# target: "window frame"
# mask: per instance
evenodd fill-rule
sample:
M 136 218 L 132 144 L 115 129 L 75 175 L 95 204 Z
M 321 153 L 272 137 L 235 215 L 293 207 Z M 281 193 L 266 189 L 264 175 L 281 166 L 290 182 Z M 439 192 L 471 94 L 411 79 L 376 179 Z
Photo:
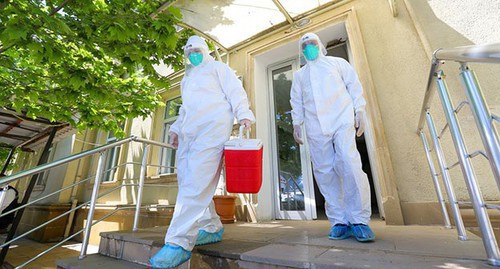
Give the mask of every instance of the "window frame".
M 162 119 L 161 136 L 160 138 L 162 143 L 169 143 L 169 134 L 170 126 L 178 119 L 180 111 L 180 107 L 182 106 L 182 98 L 179 94 L 177 96 L 170 98 L 165 101 L 165 107 Z M 159 152 L 160 175 L 167 175 L 176 173 L 174 168 L 168 168 L 163 166 L 167 166 L 174 167 L 176 164 L 176 149 L 168 149 L 162 148 Z M 174 115 L 169 115 L 169 111 L 172 107 L 172 105 L 177 105 L 178 109 Z M 172 103 L 177 100 L 181 102 L 178 103 Z

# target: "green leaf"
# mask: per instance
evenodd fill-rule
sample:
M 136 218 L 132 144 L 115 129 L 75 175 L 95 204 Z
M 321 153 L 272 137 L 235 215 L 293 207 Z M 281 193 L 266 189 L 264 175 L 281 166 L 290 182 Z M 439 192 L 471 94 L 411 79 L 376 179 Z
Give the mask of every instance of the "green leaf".
M 169 13 L 173 15 L 176 19 L 182 19 L 182 14 L 180 9 L 176 7 L 172 6 L 171 6 L 167 9 Z
M 21 39 L 26 40 L 28 32 L 29 32 L 28 29 L 22 26 L 18 25 L 8 25 L 5 29 L 1 34 L 0 36 L 1 36 L 0 40 L 4 43 L 16 42 L 17 41 Z

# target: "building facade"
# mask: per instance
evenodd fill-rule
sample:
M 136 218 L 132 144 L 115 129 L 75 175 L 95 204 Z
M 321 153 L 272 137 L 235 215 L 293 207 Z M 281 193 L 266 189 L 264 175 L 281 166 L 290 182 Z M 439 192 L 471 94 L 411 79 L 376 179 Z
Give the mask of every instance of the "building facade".
M 354 67 L 363 86 L 366 101 L 367 127 L 364 136 L 357 141 L 372 188 L 374 218 L 382 218 L 389 224 L 403 225 L 422 224 L 442 224 L 443 220 L 421 141 L 416 131 L 429 75 L 430 63 L 434 49 L 500 42 L 500 5 L 497 1 L 343 0 L 331 1 L 296 14 L 292 23 L 278 23 L 240 42 L 228 41 L 231 45 L 221 51 L 221 60 L 227 62 L 241 79 L 256 117 L 256 123 L 253 127 L 252 136 L 261 139 L 264 145 L 263 182 L 261 191 L 254 195 L 238 195 L 238 218 L 242 221 L 281 219 L 324 219 L 323 200 L 314 183 L 307 143 L 303 146 L 293 145 L 290 116 L 289 93 L 293 74 L 301 65 L 298 55 L 298 39 L 306 32 L 316 32 L 327 46 L 328 54 L 346 58 Z M 139 177 L 141 157 L 143 144 L 131 143 L 108 152 L 101 192 L 118 186 L 118 190 L 99 200 L 98 214 L 102 214 L 114 208 L 136 202 L 135 187 L 121 185 L 136 182 Z M 172 82 L 171 88 L 159 91 L 166 105 L 147 119 L 131 119 L 123 126 L 127 134 L 168 143 L 168 128 L 175 120 L 181 102 L 179 84 L 183 72 L 168 74 L 166 78 Z M 51 171 L 39 185 L 34 196 L 46 194 L 92 175 L 96 171 L 97 157 L 89 157 Z M 112 134 L 91 130 L 71 136 L 53 146 L 52 160 L 87 150 L 117 140 Z M 31 209 L 47 219 L 60 206 L 69 208 L 72 202 L 80 203 L 89 199 L 92 189 L 91 181 L 59 194 Z M 499 66 L 478 64 L 472 66 L 480 78 L 483 91 L 493 113 L 500 114 Z M 488 201 L 500 201 L 500 196 L 487 162 L 478 161 L 476 172 L 484 199 Z M 147 189 L 142 204 L 174 205 L 177 191 L 175 187 Z M 472 115 L 468 112 L 459 115 L 468 147 L 472 149 L 482 147 Z M 448 83 L 456 105 L 465 98 L 458 76 L 459 64 L 450 62 L 443 69 L 449 76 Z M 175 184 L 175 169 L 150 166 L 145 182 Z M 175 167 L 175 151 L 152 147 L 148 154 L 148 163 Z M 131 215 L 124 210 L 111 220 L 100 223 L 96 231 L 130 228 Z M 144 225 L 167 225 L 173 208 L 143 212 Z M 460 169 L 449 170 L 458 200 L 469 200 L 468 193 Z M 86 211 L 82 210 L 72 221 L 61 221 L 61 228 L 72 222 L 68 230 L 83 226 Z M 450 137 L 442 139 L 449 162 L 454 162 L 454 149 Z M 213 10 L 211 5 L 178 1 L 178 5 L 185 8 Z M 445 117 L 440 113 L 435 116 L 436 126 L 445 126 Z M 37 156 L 26 154 L 19 170 L 29 167 L 28 160 Z M 25 227 L 32 226 L 35 220 L 24 218 Z M 433 103 L 433 109 L 440 110 L 438 98 Z M 216 25 L 208 26 L 213 34 L 219 29 Z M 216 9 L 223 14 L 226 7 L 222 5 Z M 194 18 L 185 18 L 187 24 Z M 23 189 L 23 183 L 19 183 L 18 188 Z

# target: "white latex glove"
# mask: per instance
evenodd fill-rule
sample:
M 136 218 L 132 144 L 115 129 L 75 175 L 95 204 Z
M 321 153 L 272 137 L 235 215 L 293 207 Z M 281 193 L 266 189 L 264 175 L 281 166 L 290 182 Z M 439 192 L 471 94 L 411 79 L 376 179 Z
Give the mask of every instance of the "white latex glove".
M 357 130 L 356 134 L 358 138 L 359 137 L 364 133 L 365 127 L 364 112 L 363 110 L 359 110 L 355 112 L 355 127 Z
M 300 125 L 294 125 L 293 128 L 293 135 L 294 139 L 297 143 L 302 145 L 303 144 L 302 133 Z
M 246 119 L 242 119 L 241 121 L 240 119 L 240 123 L 239 121 L 240 125 L 241 125 L 245 126 L 244 131 L 250 130 L 252 122 L 250 120 Z
M 175 133 L 174 132 L 170 132 L 170 143 L 176 150 L 178 147 L 178 135 Z

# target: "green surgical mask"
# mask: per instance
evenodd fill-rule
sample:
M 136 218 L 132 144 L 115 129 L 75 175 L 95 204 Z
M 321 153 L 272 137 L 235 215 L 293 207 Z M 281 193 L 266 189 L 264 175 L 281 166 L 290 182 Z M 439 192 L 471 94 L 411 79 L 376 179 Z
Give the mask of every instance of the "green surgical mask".
M 313 44 L 307 44 L 305 48 L 303 49 L 303 53 L 306 58 L 308 61 L 312 61 L 316 59 L 318 56 L 319 52 L 319 48 L 317 45 Z
M 188 56 L 190 62 L 195 66 L 197 66 L 202 63 L 203 59 L 203 54 L 199 52 L 190 52 Z

